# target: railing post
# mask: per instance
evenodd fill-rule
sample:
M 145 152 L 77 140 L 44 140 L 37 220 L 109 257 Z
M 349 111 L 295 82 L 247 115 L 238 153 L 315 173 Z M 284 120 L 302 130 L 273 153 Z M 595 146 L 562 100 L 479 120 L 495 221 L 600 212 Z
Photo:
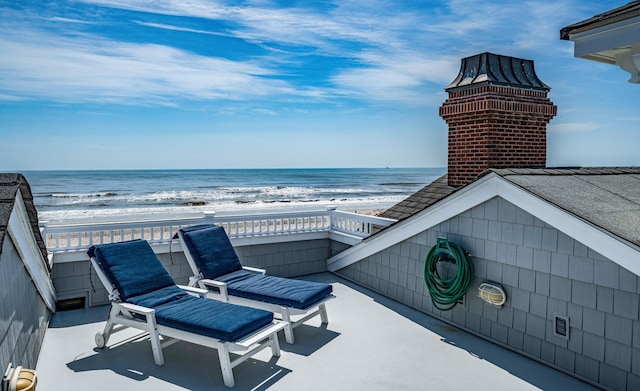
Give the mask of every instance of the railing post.
M 214 211 L 204 211 L 204 223 L 209 224 L 214 224 L 215 220 L 215 216 L 216 212 Z
M 42 237 L 45 243 L 47 243 L 47 229 L 48 221 L 44 220 L 39 222 L 39 229 Z
M 334 229 L 336 207 L 327 207 L 327 211 L 329 212 L 328 217 L 329 215 L 329 228 L 330 230 Z

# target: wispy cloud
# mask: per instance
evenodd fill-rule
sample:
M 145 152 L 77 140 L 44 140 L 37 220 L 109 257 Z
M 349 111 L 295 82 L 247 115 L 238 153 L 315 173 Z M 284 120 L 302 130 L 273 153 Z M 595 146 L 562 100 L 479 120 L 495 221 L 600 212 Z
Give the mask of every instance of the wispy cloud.
M 174 31 L 189 32 L 199 34 L 211 35 L 218 36 L 228 37 L 232 36 L 231 34 L 211 31 L 199 29 L 195 29 L 166 24 L 159 23 L 155 23 L 139 21 L 134 21 L 134 23 L 143 26 L 156 28 L 166 30 Z
M 331 80 L 343 90 L 350 91 L 358 95 L 381 101 L 396 101 L 405 103 L 420 104 L 428 103 L 429 97 L 427 90 L 432 90 L 436 85 L 437 90 L 441 90 L 443 86 L 453 79 L 459 66 L 459 58 L 449 57 L 444 56 L 439 58 L 432 59 L 416 54 L 405 53 L 404 56 L 391 59 L 383 56 L 373 54 L 365 55 L 367 67 L 343 70 L 334 76 Z
M 598 123 L 592 122 L 575 122 L 577 123 L 548 124 L 548 131 L 553 132 L 569 133 L 570 132 L 591 132 L 599 130 L 603 125 Z
M 24 30 L 0 36 L 0 52 L 13 54 L 0 57 L 0 68 L 4 70 L 0 79 L 0 89 L 5 95 L 35 99 L 48 99 L 64 102 L 94 102 L 175 104 L 177 99 L 241 99 L 249 97 L 295 93 L 294 89 L 285 82 L 263 76 L 271 76 L 274 72 L 250 61 L 244 62 L 232 61 L 220 58 L 202 56 L 170 47 L 159 45 L 107 41 L 98 37 L 86 35 L 81 38 L 66 38 L 39 31 Z

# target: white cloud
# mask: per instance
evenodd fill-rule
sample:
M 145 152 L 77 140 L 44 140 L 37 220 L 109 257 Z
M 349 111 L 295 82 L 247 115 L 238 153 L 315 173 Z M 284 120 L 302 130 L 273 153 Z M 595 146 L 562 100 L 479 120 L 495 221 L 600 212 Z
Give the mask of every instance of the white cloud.
M 173 104 L 180 99 L 242 99 L 248 97 L 295 93 L 294 89 L 285 82 L 262 77 L 272 75 L 273 71 L 256 63 L 231 61 L 226 59 L 202 56 L 162 45 L 113 42 L 93 36 L 66 38 L 38 31 L 21 30 L 0 35 L 0 52 L 12 54 L 0 57 L 0 67 L 3 71 L 0 80 L 1 89 L 4 95 L 38 99 L 50 99 L 63 102 L 93 101 L 100 102 Z
M 192 33 L 210 35 L 229 37 L 231 36 L 231 34 L 225 33 L 215 32 L 199 29 L 195 29 L 165 24 L 159 23 L 154 23 L 139 21 L 135 21 L 136 24 L 143 26 L 173 31 L 191 32 Z
M 593 122 L 577 122 L 575 123 L 549 124 L 547 128 L 549 132 L 560 132 L 564 133 L 575 132 L 592 132 L 602 128 L 601 124 Z
M 426 93 L 433 90 L 434 84 L 439 91 L 454 78 L 459 68 L 460 59 L 452 57 L 443 57 L 432 59 L 426 58 L 419 55 L 411 55 L 407 53 L 405 57 L 396 57 L 392 59 L 381 56 L 366 56 L 369 67 L 343 70 L 331 79 L 340 89 L 349 91 L 364 98 L 373 99 L 381 101 L 397 101 L 406 103 L 419 104 L 431 103 L 440 104 L 439 97 L 433 102 L 429 102 L 429 96 L 434 94 Z

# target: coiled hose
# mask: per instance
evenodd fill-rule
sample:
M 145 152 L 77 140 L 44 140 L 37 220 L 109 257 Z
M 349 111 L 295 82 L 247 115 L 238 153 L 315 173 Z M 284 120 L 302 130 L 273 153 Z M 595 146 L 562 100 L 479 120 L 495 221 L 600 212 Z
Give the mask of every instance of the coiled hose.
M 438 309 L 444 311 L 451 310 L 469 289 L 473 281 L 474 271 L 473 265 L 467 252 L 460 246 L 454 243 L 450 243 L 445 239 L 439 238 L 436 244 L 432 246 L 427 255 L 425 260 L 424 277 L 427 288 L 434 306 Z M 441 278 L 437 265 L 440 261 L 455 264 L 456 268 L 456 274 L 451 278 Z

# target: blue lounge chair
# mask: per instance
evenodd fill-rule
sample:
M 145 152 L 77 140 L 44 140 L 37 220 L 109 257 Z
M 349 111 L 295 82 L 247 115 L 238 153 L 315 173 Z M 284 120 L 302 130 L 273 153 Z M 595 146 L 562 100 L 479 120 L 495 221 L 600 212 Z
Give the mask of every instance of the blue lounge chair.
M 259 351 L 270 346 L 274 356 L 280 355 L 277 332 L 285 327 L 284 323 L 273 320 L 273 314 L 262 310 L 219 302 L 205 298 L 206 290 L 178 286 L 164 268 L 147 242 L 143 240 L 92 246 L 88 252 L 95 270 L 108 292 L 111 303 L 111 310 L 103 332 L 96 334 L 96 344 L 100 349 L 107 345 L 110 335 L 127 327 L 137 328 L 149 332 L 155 364 L 164 365 L 162 346 L 181 340 L 217 349 L 225 385 L 232 388 L 235 384 L 232 369 Z M 173 339 L 161 344 L 160 336 Z M 241 355 L 232 361 L 230 352 Z
M 278 315 L 286 325 L 285 332 L 286 342 L 293 344 L 295 340 L 293 333 L 294 328 L 319 314 L 323 324 L 329 323 L 326 308 L 326 302 L 336 297 L 332 294 L 332 286 L 328 284 L 265 275 L 265 270 L 242 266 L 234 249 L 223 227 L 212 225 L 199 225 L 181 228 L 178 232 L 186 258 L 192 269 L 194 276 L 190 278 L 190 286 L 198 286 L 209 291 L 208 297 L 227 302 L 268 310 Z M 298 317 L 294 322 L 292 316 Z

